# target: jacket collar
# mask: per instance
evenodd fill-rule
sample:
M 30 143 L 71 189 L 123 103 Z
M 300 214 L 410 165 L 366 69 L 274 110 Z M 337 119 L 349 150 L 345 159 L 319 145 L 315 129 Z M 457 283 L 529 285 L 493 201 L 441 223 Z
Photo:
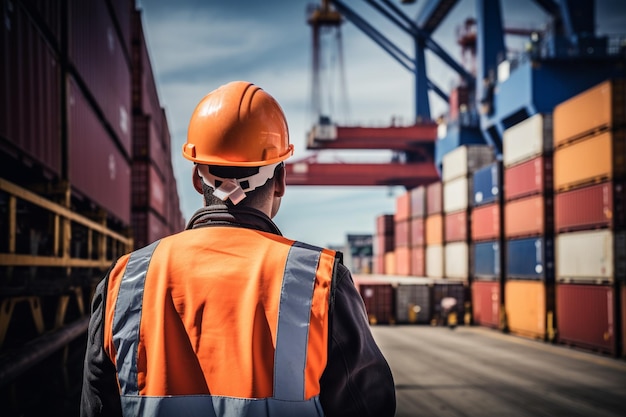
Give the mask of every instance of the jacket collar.
M 222 226 L 243 227 L 276 234 L 282 236 L 282 234 L 275 223 L 264 213 L 256 209 L 245 207 L 237 207 L 233 208 L 225 205 L 212 205 L 201 208 L 192 216 L 187 225 L 186 229 L 193 229 L 210 226 Z

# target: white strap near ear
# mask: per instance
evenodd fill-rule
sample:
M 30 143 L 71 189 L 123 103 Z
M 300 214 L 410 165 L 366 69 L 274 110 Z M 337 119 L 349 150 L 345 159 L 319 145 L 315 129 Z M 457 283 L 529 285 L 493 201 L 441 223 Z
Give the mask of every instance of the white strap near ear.
M 243 178 L 224 178 L 216 176 L 210 173 L 208 165 L 198 165 L 198 171 L 200 176 L 203 180 L 203 182 L 214 189 L 213 195 L 225 202 L 229 198 L 233 204 L 237 204 L 246 197 L 246 192 L 249 192 L 265 184 L 267 180 L 272 178 L 276 167 L 279 163 L 259 167 L 259 172 L 251 176 Z M 218 180 L 220 184 L 217 188 L 215 185 Z

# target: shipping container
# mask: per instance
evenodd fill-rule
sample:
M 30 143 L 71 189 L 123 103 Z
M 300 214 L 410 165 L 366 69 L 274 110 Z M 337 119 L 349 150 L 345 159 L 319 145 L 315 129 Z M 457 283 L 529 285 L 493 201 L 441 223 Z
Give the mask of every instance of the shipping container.
M 460 177 L 443 183 L 443 209 L 444 213 L 449 213 L 468 209 L 469 205 L 469 195 L 473 192 L 469 189 L 470 183 L 468 177 Z
M 548 114 L 536 114 L 504 131 L 502 140 L 503 152 L 502 150 L 503 164 L 506 168 L 542 155 L 551 153 L 553 144 L 552 137 L 552 116 Z
M 472 264 L 473 270 L 473 276 L 475 279 L 494 280 L 499 279 L 501 274 L 500 257 L 500 244 L 497 240 L 473 243 L 473 260 Z
M 593 134 L 603 129 L 610 129 L 624 126 L 626 122 L 626 82 L 620 79 L 605 81 L 555 106 L 554 111 L 554 142 L 557 147 L 584 136 Z
M 376 227 L 375 234 L 380 235 L 393 235 L 394 231 L 394 214 L 383 214 L 376 217 Z
M 411 244 L 410 239 L 410 222 L 408 218 L 401 220 L 396 220 L 394 226 L 395 226 L 394 239 L 394 243 L 395 248 L 403 247 L 407 247 Z
M 618 231 L 626 228 L 626 188 L 623 181 L 608 181 L 603 183 L 587 186 L 556 194 L 554 198 L 555 220 L 555 231 L 560 232 L 565 232 L 608 227 Z
M 507 201 L 531 195 L 543 193 L 553 190 L 553 162 L 551 156 L 541 156 L 514 166 L 509 167 L 504 170 L 504 192 L 505 200 Z
M 5 20 L 1 25 L 6 47 L 0 67 L 0 85 L 4 92 L 0 97 L 0 145 L 10 153 L 15 160 L 24 160 L 28 164 L 42 169 L 47 177 L 61 177 L 66 156 L 62 154 L 61 127 L 61 96 L 60 73 L 61 67 L 59 58 L 49 43 L 42 37 L 41 31 L 29 17 L 21 5 L 17 4 L 11 9 L 5 8 Z M 24 180 L 23 176 L 15 172 L 7 172 L 7 178 L 17 182 Z M 4 29 L 10 27 L 10 31 Z
M 409 191 L 410 193 L 410 202 L 411 218 L 421 218 L 425 216 L 426 212 L 426 186 L 419 186 Z
M 431 323 L 438 324 L 445 324 L 441 303 L 444 298 L 449 297 L 454 298 L 456 301 L 455 310 L 457 314 L 459 324 L 463 323 L 465 319 L 466 307 L 466 303 L 471 303 L 471 297 L 469 293 L 469 287 L 466 286 L 468 282 L 459 282 L 443 280 L 439 280 L 433 282 L 431 293 L 432 312 Z
M 499 200 L 501 196 L 500 190 L 501 188 L 500 184 L 501 180 L 500 177 L 502 170 L 501 162 L 494 162 L 474 172 L 471 185 L 473 197 L 471 200 L 471 205 L 476 206 L 480 206 L 493 203 Z
M 469 258 L 469 246 L 467 242 L 454 242 L 445 244 L 444 249 L 444 274 L 446 278 L 453 279 L 468 280 L 469 278 L 470 265 Z
M 415 246 L 411 248 L 411 276 L 424 277 L 426 276 L 425 261 L 425 246 Z
M 621 326 L 622 340 L 622 357 L 626 357 L 626 282 L 620 282 L 621 292 L 621 297 L 620 301 L 621 309 L 621 322 L 622 328 Z
M 444 229 L 444 242 L 455 242 L 462 241 L 466 242 L 469 240 L 468 229 L 468 224 L 469 220 L 467 211 L 463 210 L 458 212 L 444 215 L 445 220 Z
M 500 235 L 500 203 L 493 203 L 491 204 L 474 208 L 472 212 L 471 229 L 471 240 L 475 241 L 496 240 Z
M 500 282 L 496 281 L 476 281 L 471 284 L 473 323 L 485 327 L 500 328 L 500 306 L 501 302 L 500 289 Z
M 167 219 L 166 214 L 166 193 L 165 189 L 166 185 L 153 166 L 149 162 L 141 161 L 135 161 L 132 165 L 132 207 L 141 211 L 148 209 L 152 209 L 164 219 Z M 167 197 L 168 201 L 171 197 Z
M 617 356 L 617 337 L 615 325 L 616 319 L 614 301 L 615 293 L 612 286 L 602 285 L 590 285 L 568 284 L 558 283 L 556 287 L 556 320 L 558 332 L 558 342 L 560 343 L 606 353 Z
M 395 253 L 395 275 L 407 276 L 411 275 L 411 249 L 407 246 L 402 247 L 396 247 L 394 251 Z
M 584 231 L 556 234 L 555 241 L 556 273 L 557 279 L 561 282 L 570 282 L 579 283 L 586 282 L 601 283 L 612 282 L 616 279 L 623 280 L 626 268 L 626 255 L 625 232 L 614 232 L 608 229 L 600 229 L 598 230 Z
M 365 305 L 366 310 L 368 315 L 368 319 L 371 324 L 380 324 L 384 323 L 389 324 L 395 323 L 395 297 L 394 290 L 391 283 L 366 283 L 360 282 L 358 285 L 360 293 Z
M 384 253 L 380 253 L 382 254 L 374 254 L 373 257 L 373 262 L 372 269 L 374 274 L 385 274 L 385 257 Z
M 444 183 L 457 178 L 470 176 L 477 170 L 494 161 L 494 149 L 487 145 L 479 145 L 463 145 L 455 148 L 444 155 L 442 159 L 442 174 L 441 178 Z
M 136 211 L 138 210 L 132 212 L 132 223 L 134 235 L 134 240 L 135 248 L 140 248 L 148 245 L 159 239 L 169 235 L 169 232 L 167 226 L 156 214 L 151 211 Z
M 437 181 L 428 185 L 426 188 L 426 215 L 438 214 L 442 213 L 443 209 L 443 185 L 441 181 Z
M 161 142 L 160 134 L 154 121 L 151 117 L 144 115 L 137 114 L 133 116 L 133 160 L 150 161 L 163 178 L 168 166 L 171 165 L 171 158 L 169 154 L 166 154 Z
M 389 251 L 391 252 L 386 252 L 384 255 L 384 273 L 387 274 L 391 275 L 396 274 L 396 262 L 395 251 Z
M 126 51 L 118 34 L 112 17 L 105 1 L 69 0 L 68 5 L 68 50 L 69 58 L 76 71 L 75 77 L 88 88 L 87 98 L 102 112 L 108 125 L 113 131 L 117 140 L 127 156 L 131 156 L 132 148 L 131 92 L 132 78 L 130 62 Z
M 396 197 L 395 205 L 396 209 L 394 213 L 394 219 L 396 222 L 409 219 L 411 214 L 411 209 L 410 204 L 411 202 L 410 193 L 407 191 Z
M 112 7 L 114 17 L 120 32 L 120 36 L 126 52 L 126 55 L 130 57 L 131 53 L 132 31 L 132 15 L 135 8 L 135 0 L 109 0 Z
M 506 274 L 507 278 L 516 279 L 536 279 L 540 280 L 553 281 L 554 277 L 554 254 L 553 241 L 552 237 L 541 236 L 532 238 L 510 239 L 506 241 L 506 257 L 507 261 L 506 270 Z
M 443 229 L 444 225 L 443 221 L 444 217 L 442 214 L 434 214 L 426 217 L 425 222 L 425 241 L 427 245 L 436 244 L 442 244 L 443 242 L 444 231 Z
M 552 318 L 554 311 L 549 309 L 549 298 L 552 297 L 550 288 L 542 281 L 531 281 L 516 280 L 505 282 L 505 307 L 508 329 L 511 333 L 526 337 L 537 339 L 550 339 L 555 325 Z
M 394 241 L 394 234 L 379 235 L 377 234 L 373 236 L 373 253 L 376 255 L 382 255 L 387 252 L 393 251 L 395 246 Z
M 129 163 L 79 88 L 71 78 L 68 83 L 68 129 L 69 157 L 72 162 L 69 167 L 69 179 L 73 188 L 88 199 L 111 214 L 124 224 L 128 225 L 130 221 L 131 203 L 131 168 Z
M 594 136 L 588 137 L 557 149 L 554 153 L 554 190 L 562 191 L 613 178 L 619 179 L 623 178 L 626 172 L 626 129 L 604 132 Z
M 444 254 L 443 245 L 439 244 L 434 244 L 432 245 L 427 245 L 425 250 L 426 258 L 426 276 L 430 278 L 444 278 Z
M 410 240 L 411 246 L 420 246 L 425 244 L 425 219 L 422 217 L 417 217 L 410 220 Z
M 431 308 L 430 301 L 430 286 L 425 284 L 399 284 L 396 288 L 396 310 L 395 315 L 397 323 L 407 323 L 428 324 L 430 320 L 430 312 Z
M 541 194 L 506 202 L 504 206 L 504 235 L 508 238 L 541 235 L 553 229 L 553 219 L 552 198 Z
M 61 6 L 63 2 L 46 0 L 22 0 L 13 7 L 6 7 L 5 10 L 8 15 L 5 24 L 8 27 L 14 27 L 11 14 L 21 7 L 25 7 L 29 13 L 40 26 L 39 31 L 46 34 L 46 41 L 52 45 L 56 50 L 60 50 L 61 38 L 62 10 Z

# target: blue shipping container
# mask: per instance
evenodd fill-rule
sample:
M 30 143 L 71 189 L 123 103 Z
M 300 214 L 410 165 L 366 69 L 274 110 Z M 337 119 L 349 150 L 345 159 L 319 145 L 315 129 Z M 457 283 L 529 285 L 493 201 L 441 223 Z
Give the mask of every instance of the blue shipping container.
M 474 172 L 473 177 L 473 205 L 476 206 L 492 203 L 500 198 L 500 182 L 501 162 L 494 162 Z
M 506 270 L 507 278 L 534 279 L 550 281 L 554 279 L 554 261 L 553 238 L 533 237 L 532 238 L 514 239 L 507 240 L 507 265 Z
M 498 279 L 500 275 L 500 250 L 498 241 L 487 241 L 473 244 L 473 251 L 474 258 L 473 267 L 473 274 L 474 278 L 483 279 Z

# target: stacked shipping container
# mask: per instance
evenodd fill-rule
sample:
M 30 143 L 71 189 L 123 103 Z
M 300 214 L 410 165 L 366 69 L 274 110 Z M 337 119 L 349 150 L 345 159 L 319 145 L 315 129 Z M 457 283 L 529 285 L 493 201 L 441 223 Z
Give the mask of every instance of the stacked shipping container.
M 554 334 L 553 316 L 554 312 L 553 297 L 554 280 L 553 267 L 553 249 L 552 168 L 552 117 L 548 114 L 537 114 L 505 130 L 503 137 L 503 154 L 505 201 L 504 206 L 504 233 L 506 257 L 506 265 L 504 299 L 508 329 L 514 333 L 535 338 L 553 338 Z
M 426 275 L 425 232 L 426 196 L 426 186 L 420 186 L 410 191 L 411 208 L 410 231 L 411 275 L 419 277 L 423 277 Z
M 619 324 L 620 286 L 626 274 L 625 211 L 626 193 L 624 186 L 626 145 L 626 82 L 622 80 L 608 80 L 556 106 L 554 112 L 554 163 L 556 291 L 557 320 L 560 342 L 616 354 L 620 342 L 616 336 Z
M 375 232 L 373 239 L 373 274 L 395 274 L 395 266 L 392 261 L 395 259 L 394 252 L 394 214 L 383 214 L 376 217 Z
M 426 216 L 424 221 L 425 227 L 425 268 L 426 276 L 430 278 L 444 278 L 444 261 L 443 238 L 443 190 L 442 183 L 439 181 L 429 184 L 426 188 Z
M 410 247 L 411 245 L 410 236 L 411 200 L 409 191 L 403 193 L 396 198 L 396 210 L 394 216 L 394 243 L 395 265 L 395 274 L 403 276 L 407 276 L 411 274 L 411 270 Z

